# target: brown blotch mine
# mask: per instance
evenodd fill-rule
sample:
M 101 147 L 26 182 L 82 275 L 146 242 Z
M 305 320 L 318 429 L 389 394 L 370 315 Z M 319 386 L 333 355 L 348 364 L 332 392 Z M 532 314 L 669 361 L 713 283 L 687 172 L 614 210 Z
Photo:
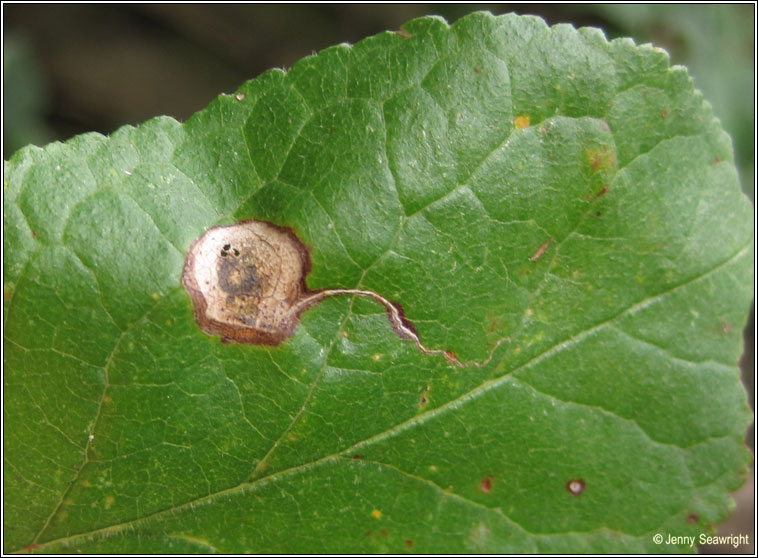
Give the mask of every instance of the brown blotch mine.
M 196 321 L 203 330 L 211 334 L 220 334 L 224 340 L 242 343 L 277 345 L 293 333 L 299 313 L 292 310 L 307 293 L 304 278 L 309 268 L 309 257 L 306 249 L 291 231 L 268 223 L 257 221 L 245 221 L 235 225 L 211 228 L 193 243 L 185 262 L 182 280 L 194 304 Z
M 566 488 L 572 495 L 577 496 L 581 495 L 585 490 L 585 483 L 583 479 L 572 479 L 566 483 Z

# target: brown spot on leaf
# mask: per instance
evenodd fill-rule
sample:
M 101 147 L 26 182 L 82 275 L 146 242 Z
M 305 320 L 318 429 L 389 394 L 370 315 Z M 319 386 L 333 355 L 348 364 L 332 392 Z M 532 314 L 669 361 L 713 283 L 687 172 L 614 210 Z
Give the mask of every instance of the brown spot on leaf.
M 354 454 L 352 457 L 352 459 L 356 460 L 360 460 L 364 459 L 364 455 L 362 454 Z
M 424 407 L 429 401 L 427 394 L 430 390 L 430 386 L 427 385 L 422 391 L 419 402 L 419 406 Z
M 699 516 L 697 515 L 698 514 L 692 513 L 687 516 L 687 522 L 690 523 L 698 523 L 699 521 Z
M 276 345 L 292 334 L 298 317 L 292 310 L 307 292 L 304 279 L 310 267 L 307 249 L 290 230 L 260 221 L 244 221 L 234 225 L 210 229 L 193 243 L 185 263 L 182 280 L 194 304 L 196 320 L 202 329 L 211 334 L 220 334 L 223 340 L 231 340 L 242 343 Z
M 396 33 L 400 38 L 405 39 L 410 39 L 412 36 L 405 28 L 401 26 L 399 30 Z
M 595 196 L 597 198 L 604 196 L 608 191 L 608 187 L 609 188 L 607 184 L 605 184 L 601 189 Z
M 492 486 L 493 476 L 489 475 L 482 480 L 479 487 L 482 492 L 486 494 L 490 494 L 492 490 Z
M 529 261 L 533 262 L 538 260 L 543 254 L 548 247 L 555 239 L 551 238 L 543 243 L 537 250 L 529 259 Z
M 663 109 L 661 113 L 661 117 L 665 119 L 668 113 L 667 109 Z
M 413 542 L 412 540 L 408 539 L 406 539 L 405 542 L 405 546 L 408 548 L 412 548 L 414 543 Z
M 476 66 L 474 69 L 475 73 L 477 74 L 481 74 L 482 70 L 481 66 Z
M 585 483 L 583 479 L 580 478 L 576 479 L 572 479 L 566 483 L 566 488 L 572 495 L 577 496 L 581 495 L 585 490 Z

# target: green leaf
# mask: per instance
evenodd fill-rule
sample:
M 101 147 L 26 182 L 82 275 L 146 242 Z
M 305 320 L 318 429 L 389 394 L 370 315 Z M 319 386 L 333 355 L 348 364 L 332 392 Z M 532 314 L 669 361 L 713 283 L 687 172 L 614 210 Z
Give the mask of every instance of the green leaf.
M 682 67 L 669 67 L 666 52 L 626 40 L 607 41 L 598 30 L 546 25 L 537 18 L 478 13 L 449 26 L 439 18 L 424 18 L 350 46 L 340 45 L 298 62 L 289 72 L 272 71 L 217 99 L 183 125 L 167 117 L 120 129 L 107 138 L 91 133 L 58 145 L 20 150 L 5 166 L 4 194 L 4 550 L 95 553 L 284 552 L 678 552 L 687 545 L 655 545 L 653 534 L 697 535 L 725 516 L 750 456 L 741 442 L 751 417 L 735 365 L 752 290 L 753 210 L 739 188 L 729 139 Z M 309 288 L 370 289 L 400 305 L 425 346 L 476 364 L 459 368 L 395 335 L 382 305 L 367 298 L 334 297 L 305 312 L 294 336 L 278 347 L 227 344 L 200 331 L 180 277 L 189 245 L 211 226 L 254 218 L 290 227 L 310 249 Z

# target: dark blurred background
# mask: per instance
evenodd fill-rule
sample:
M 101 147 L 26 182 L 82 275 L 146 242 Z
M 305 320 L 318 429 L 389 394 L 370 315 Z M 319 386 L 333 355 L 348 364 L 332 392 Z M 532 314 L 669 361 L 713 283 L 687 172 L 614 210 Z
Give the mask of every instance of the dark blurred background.
M 407 20 L 426 15 L 441 15 L 451 22 L 475 10 L 538 15 L 551 24 L 562 23 L 603 28 L 607 37 L 632 36 L 638 43 L 651 42 L 669 51 L 672 63 L 686 65 L 733 140 L 744 192 L 754 201 L 754 5 L 636 5 L 496 4 L 336 5 L 128 4 L 124 5 L 66 4 L 3 4 L 4 26 L 3 61 L 3 159 L 30 142 L 39 145 L 89 131 L 107 134 L 125 124 L 137 124 L 156 115 L 169 115 L 182 121 L 208 104 L 217 94 L 233 92 L 244 82 L 273 67 L 287 68 L 299 59 L 341 41 L 351 43 L 385 30 L 397 30 Z M 749 506 L 718 530 L 724 533 L 750 533 L 751 548 L 740 547 L 737 552 L 752 552 L 754 485 L 751 479 L 737 498 Z M 745 331 L 745 353 L 741 362 L 744 380 L 754 409 L 754 311 Z M 752 427 L 746 439 L 754 451 Z

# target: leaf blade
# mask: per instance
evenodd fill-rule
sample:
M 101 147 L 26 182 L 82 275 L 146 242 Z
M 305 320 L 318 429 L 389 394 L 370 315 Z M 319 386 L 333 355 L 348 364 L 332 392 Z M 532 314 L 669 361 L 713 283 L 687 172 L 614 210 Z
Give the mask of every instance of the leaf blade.
M 621 40 L 607 43 L 598 31 L 546 26 L 535 18 L 475 14 L 448 27 L 438 18 L 415 20 L 403 29 L 307 58 L 287 73 L 272 72 L 217 100 L 183 126 L 163 118 L 103 138 L 95 135 L 17 155 L 6 167 L 10 301 L 6 305 L 6 390 L 16 403 L 6 407 L 6 424 L 22 424 L 64 460 L 43 466 L 45 456 L 33 457 L 39 479 L 13 478 L 8 502 L 35 515 L 32 524 L 5 524 L 8 549 L 37 543 L 46 551 L 125 549 L 153 552 L 181 549 L 224 552 L 415 551 L 655 550 L 649 535 L 659 529 L 686 533 L 722 517 L 724 494 L 749 456 L 739 446 L 749 415 L 733 368 L 752 277 L 749 205 L 738 190 L 729 141 L 683 69 L 669 69 L 665 54 Z M 331 299 L 305 314 L 295 336 L 279 349 L 222 345 L 196 329 L 188 297 L 178 288 L 183 254 L 205 227 L 244 218 L 264 218 L 292 226 L 311 249 L 310 287 L 368 288 L 400 303 L 426 345 L 488 364 L 459 371 L 421 353 L 392 333 L 380 305 L 366 300 Z M 20 455 L 30 454 L 29 438 L 17 433 L 6 441 L 7 464 L 18 476 Z M 580 478 L 587 490 L 576 497 L 566 487 Z M 229 535 L 220 519 L 231 517 L 240 528 Z M 45 200 L 53 176 L 61 191 Z M 87 404 L 75 414 L 68 410 L 82 398 Z M 69 172 L 55 168 L 65 154 Z M 720 216 L 737 215 L 731 227 Z

